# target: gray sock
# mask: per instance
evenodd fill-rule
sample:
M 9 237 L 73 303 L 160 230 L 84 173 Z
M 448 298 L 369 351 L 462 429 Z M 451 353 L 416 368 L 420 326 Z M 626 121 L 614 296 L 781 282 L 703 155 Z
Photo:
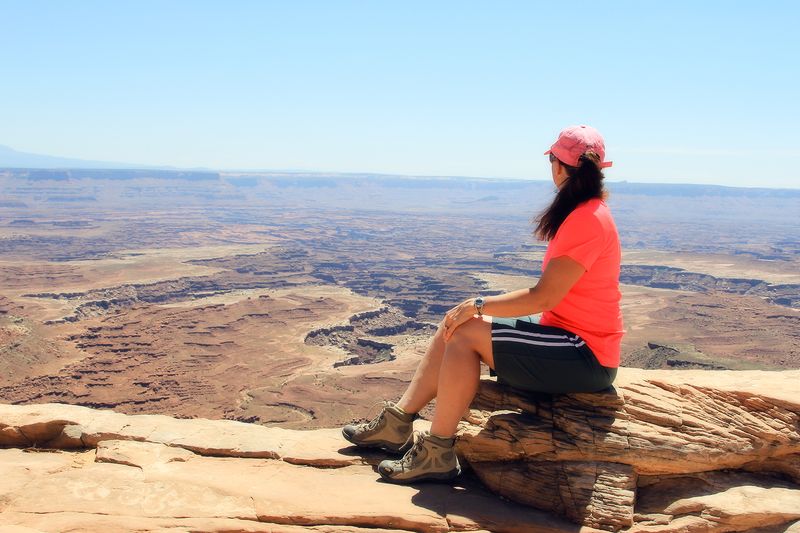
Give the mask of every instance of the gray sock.
M 439 446 L 444 447 L 453 447 L 456 440 L 454 436 L 449 438 L 437 436 L 429 433 L 427 439 Z
M 402 420 L 406 422 L 412 422 L 416 417 L 416 413 L 408 413 L 406 412 L 395 404 L 393 404 L 394 411 L 397 416 Z

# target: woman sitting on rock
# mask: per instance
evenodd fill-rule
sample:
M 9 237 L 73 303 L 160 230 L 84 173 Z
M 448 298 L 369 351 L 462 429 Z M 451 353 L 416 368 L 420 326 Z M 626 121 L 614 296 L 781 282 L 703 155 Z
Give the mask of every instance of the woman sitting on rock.
M 543 273 L 535 287 L 493 296 L 467 299 L 447 312 L 404 394 L 397 403 L 386 402 L 379 416 L 367 423 L 346 425 L 342 433 L 348 441 L 362 447 L 378 447 L 397 454 L 407 450 L 401 459 L 382 461 L 377 470 L 386 481 L 404 483 L 426 480 L 450 480 L 461 472 L 454 448 L 456 427 L 477 392 L 481 360 L 488 365 L 498 381 L 519 389 L 549 393 L 592 392 L 608 388 L 616 376 L 623 328 L 620 304 L 619 278 L 621 253 L 616 226 L 606 203 L 602 169 L 606 167 L 604 141 L 597 130 L 583 125 L 565 128 L 548 151 L 553 179 L 558 191 L 552 203 L 539 215 L 536 236 L 549 242 L 542 264 Z M 433 399 L 437 399 L 430 432 L 411 432 L 416 414 Z M 542 313 L 538 324 L 531 316 Z

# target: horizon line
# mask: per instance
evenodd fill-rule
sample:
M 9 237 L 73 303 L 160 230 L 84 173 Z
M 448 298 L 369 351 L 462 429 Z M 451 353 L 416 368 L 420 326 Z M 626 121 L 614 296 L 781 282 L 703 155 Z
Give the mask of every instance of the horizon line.
M 491 181 L 538 182 L 549 182 L 551 180 L 529 177 L 484 176 L 421 174 L 395 174 L 383 172 L 355 171 L 304 170 L 300 169 L 218 169 L 203 167 L 186 168 L 167 166 L 163 167 L 155 166 L 137 166 L 132 165 L 116 167 L 30 167 L 0 166 L 0 172 L 7 171 L 75 171 L 79 170 L 92 171 L 155 171 L 176 173 L 187 172 L 203 172 L 222 174 L 309 174 L 332 178 L 354 178 L 371 176 L 384 178 L 419 179 L 437 179 L 441 180 L 454 179 Z M 633 181 L 626 179 L 605 179 L 607 184 L 623 184 L 657 186 L 681 186 L 712 187 L 724 189 L 741 189 L 778 191 L 782 190 L 791 191 L 800 191 L 800 187 L 776 187 L 741 185 L 725 185 L 714 183 L 691 182 Z

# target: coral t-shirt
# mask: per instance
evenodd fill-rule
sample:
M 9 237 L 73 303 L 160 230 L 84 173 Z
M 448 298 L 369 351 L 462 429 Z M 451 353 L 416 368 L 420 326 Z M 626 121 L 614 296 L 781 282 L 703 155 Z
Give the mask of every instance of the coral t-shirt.
M 621 258 L 621 251 L 617 229 L 608 207 L 602 199 L 592 199 L 578 205 L 565 219 L 548 245 L 543 261 L 543 271 L 551 259 L 566 255 L 581 264 L 586 271 L 556 307 L 542 313 L 540 324 L 559 327 L 579 335 L 584 339 L 601 364 L 606 367 L 618 367 L 620 360 L 620 343 L 624 332 L 620 303 L 619 279 Z

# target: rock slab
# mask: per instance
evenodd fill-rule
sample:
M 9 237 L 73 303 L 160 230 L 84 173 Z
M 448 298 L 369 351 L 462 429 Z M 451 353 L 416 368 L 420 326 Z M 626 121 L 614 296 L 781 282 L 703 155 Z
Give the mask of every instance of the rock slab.
M 613 392 L 551 396 L 522 394 L 484 377 L 472 407 L 459 428 L 458 450 L 467 469 L 455 486 L 432 484 L 401 486 L 380 482 L 374 467 L 384 455 L 360 452 L 342 440 L 339 428 L 298 431 L 226 420 L 180 419 L 158 415 L 128 415 L 66 404 L 0 405 L 0 533 L 81 531 L 336 532 L 392 531 L 593 532 L 599 531 L 800 533 L 800 372 L 652 371 L 621 369 Z
M 614 388 L 595 394 L 544 395 L 526 393 L 501 386 L 494 379 L 484 378 L 469 413 L 459 427 L 459 452 L 487 487 L 506 498 L 567 517 L 578 524 L 606 530 L 667 531 L 664 527 L 685 531 L 746 531 L 753 527 L 778 526 L 800 520 L 800 371 L 692 371 L 620 369 Z M 710 473 L 715 475 L 716 489 L 701 490 L 687 499 L 673 492 L 676 500 L 642 513 L 636 507 L 641 494 L 658 492 L 660 487 L 706 483 Z M 730 501 L 750 502 L 737 513 Z
M 318 531 L 322 532 L 477 531 L 561 533 L 575 531 L 574 525 L 557 516 L 505 500 L 486 490 L 478 480 L 468 475 L 454 485 L 401 486 L 380 482 L 374 466 L 385 456 L 375 453 L 363 454 L 341 438 L 339 429 L 296 431 L 225 420 L 183 419 L 150 415 L 131 415 L 64 404 L 0 405 L 0 525 L 0 533 L 13 532 L 113 531 L 282 532 Z

